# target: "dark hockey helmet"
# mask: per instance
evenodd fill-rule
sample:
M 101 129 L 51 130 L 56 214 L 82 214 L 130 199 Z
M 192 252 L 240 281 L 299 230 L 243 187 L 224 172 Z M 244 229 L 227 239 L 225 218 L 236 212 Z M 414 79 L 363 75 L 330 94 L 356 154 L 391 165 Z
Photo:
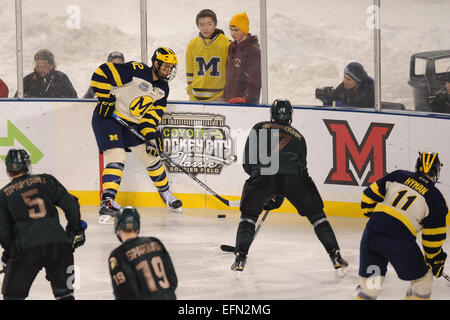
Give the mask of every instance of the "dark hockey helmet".
M 18 171 L 25 171 L 25 172 L 29 171 L 30 163 L 30 157 L 26 151 L 24 149 L 14 148 L 15 149 L 10 149 L 7 154 L 5 159 L 5 163 L 8 170 L 13 172 Z
M 162 63 L 168 63 L 173 65 L 174 66 L 172 70 L 168 76 L 164 79 L 163 80 L 169 81 L 176 77 L 178 60 L 176 55 L 174 51 L 171 49 L 167 47 L 160 47 L 155 50 L 151 59 L 153 68 L 155 68 L 154 63 L 157 60 L 161 62 L 161 63 L 157 70 L 155 71 L 159 71 L 159 67 L 160 69 Z
M 419 152 L 419 155 L 417 159 L 416 166 L 416 171 L 419 172 L 427 174 L 433 177 L 434 182 L 437 182 L 439 177 L 442 164 L 441 163 L 439 159 L 438 153 L 430 152 Z
M 135 207 L 130 206 L 126 206 L 121 208 L 115 218 L 115 233 L 119 240 L 122 241 L 119 236 L 119 230 L 128 231 L 135 231 L 139 233 L 140 227 L 140 217 Z
M 270 110 L 271 114 L 271 120 L 274 121 L 281 121 L 290 123 L 292 122 L 292 118 L 293 108 L 289 100 L 285 99 L 276 99 L 273 103 Z

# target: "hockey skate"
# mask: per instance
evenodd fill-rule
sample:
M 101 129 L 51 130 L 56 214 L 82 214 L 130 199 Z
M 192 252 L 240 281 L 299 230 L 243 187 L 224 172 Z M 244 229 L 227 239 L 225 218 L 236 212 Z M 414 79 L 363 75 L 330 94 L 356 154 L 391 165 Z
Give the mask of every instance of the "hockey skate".
M 183 212 L 182 211 L 182 201 L 176 198 L 171 194 L 169 190 L 165 190 L 167 191 L 161 192 L 159 193 L 163 201 L 167 206 L 167 208 L 171 211 L 179 213 Z
M 338 250 L 334 249 L 329 255 L 333 265 L 334 269 L 346 268 L 348 265 L 347 261 L 343 259 L 340 253 L 340 250 Z
M 106 199 L 101 201 L 99 212 L 100 215 L 98 221 L 101 224 L 113 224 L 114 222 L 112 218 L 114 218 L 117 214 L 119 212 L 120 206 L 117 202 L 110 198 L 106 198 Z
M 231 270 L 236 271 L 244 271 L 244 268 L 246 264 L 247 256 L 244 254 L 236 254 L 236 257 L 234 262 L 231 266 Z

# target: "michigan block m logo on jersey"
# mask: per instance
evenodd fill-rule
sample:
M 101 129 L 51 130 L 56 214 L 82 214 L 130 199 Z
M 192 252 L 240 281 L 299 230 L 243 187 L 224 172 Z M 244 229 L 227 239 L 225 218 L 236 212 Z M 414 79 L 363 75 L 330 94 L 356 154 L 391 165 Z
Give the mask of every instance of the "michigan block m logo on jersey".
M 204 57 L 196 57 L 195 59 L 198 65 L 198 76 L 204 76 L 206 72 L 210 71 L 209 72 L 210 76 L 214 77 L 218 77 L 220 76 L 219 65 L 221 60 L 220 57 L 211 57 L 211 59 L 206 63 Z
M 359 185 L 358 181 L 362 180 L 367 167 L 370 163 L 370 168 L 361 185 L 367 186 L 384 176 L 386 173 L 386 142 L 395 124 L 377 123 L 371 123 L 362 140 L 361 144 L 358 143 L 352 130 L 346 120 L 333 120 L 323 119 L 324 122 L 333 139 L 333 167 L 330 171 L 324 183 L 328 184 Z M 351 163 L 359 179 L 357 180 L 350 168 L 349 163 Z

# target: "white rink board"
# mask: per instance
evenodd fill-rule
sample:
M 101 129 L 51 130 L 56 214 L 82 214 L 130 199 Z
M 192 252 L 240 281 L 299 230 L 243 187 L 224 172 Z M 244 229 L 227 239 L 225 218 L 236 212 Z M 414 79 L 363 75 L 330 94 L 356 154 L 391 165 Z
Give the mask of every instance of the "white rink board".
M 374 161 L 367 161 L 367 166 L 359 178 L 352 164 L 347 165 L 357 181 L 356 185 L 334 184 L 324 183 L 335 161 L 333 137 L 324 121 L 346 121 L 356 141 L 356 146 L 361 145 L 371 123 L 392 125 L 388 138 L 385 141 L 385 168 L 387 172 L 399 169 L 414 169 L 418 150 L 439 152 L 441 161 L 445 164 L 450 162 L 450 141 L 448 137 L 450 116 L 430 117 L 410 115 L 399 115 L 366 111 L 295 107 L 293 126 L 305 136 L 308 149 L 308 168 L 325 201 L 359 202 L 364 180 L 368 175 Z M 8 137 L 7 120 L 11 122 L 40 150 L 44 153 L 44 157 L 32 167 L 34 173 L 48 172 L 55 175 L 69 190 L 80 191 L 98 191 L 99 187 L 98 152 L 91 126 L 91 115 L 95 102 L 29 101 L 2 100 L 0 104 L 2 115 L 0 123 L 0 137 Z M 200 174 L 196 175 L 218 194 L 226 196 L 240 196 L 243 184 L 247 176 L 241 166 L 242 150 L 250 128 L 257 122 L 269 119 L 269 107 L 244 107 L 225 105 L 201 105 L 189 103 L 174 103 L 167 106 L 166 114 L 204 114 L 222 116 L 234 145 L 234 151 L 237 161 L 223 166 L 220 174 Z M 157 192 L 143 168 L 133 154 L 128 154 L 127 163 L 120 190 L 134 192 Z M 169 173 L 169 182 L 173 193 L 182 193 L 205 194 L 204 190 L 184 173 Z M 441 175 L 439 188 L 447 199 L 450 197 L 450 171 L 444 166 Z M 0 169 L 0 182 L 3 186 L 9 181 L 4 171 Z M 0 145 L 0 155 L 5 155 L 9 147 Z M 15 146 L 22 146 L 15 139 Z

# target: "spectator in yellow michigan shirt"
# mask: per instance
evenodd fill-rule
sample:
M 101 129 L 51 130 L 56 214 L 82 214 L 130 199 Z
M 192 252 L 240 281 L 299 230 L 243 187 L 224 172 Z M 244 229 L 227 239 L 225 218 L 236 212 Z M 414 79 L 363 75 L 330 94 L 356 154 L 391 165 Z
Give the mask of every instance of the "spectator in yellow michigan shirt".
M 196 24 L 200 31 L 198 36 L 191 40 L 187 47 L 186 56 L 186 67 L 187 93 L 191 101 L 221 101 L 226 81 L 226 69 L 228 53 L 228 48 L 230 44 L 229 38 L 225 36 L 223 30 L 217 28 L 217 18 L 215 13 L 209 9 L 203 9 L 196 15 Z

